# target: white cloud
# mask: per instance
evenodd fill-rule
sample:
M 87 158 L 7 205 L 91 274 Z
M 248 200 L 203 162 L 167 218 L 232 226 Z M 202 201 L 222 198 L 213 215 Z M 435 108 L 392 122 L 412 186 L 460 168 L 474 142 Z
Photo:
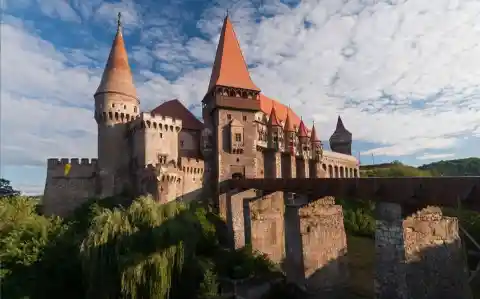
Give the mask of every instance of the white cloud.
M 64 1 L 68 6 L 49 0 L 40 2 L 42 13 L 69 21 L 76 21 L 75 15 L 85 21 L 108 22 L 113 35 L 117 11 L 122 11 L 127 32 L 140 35 L 126 42 L 139 40 L 129 55 L 137 70 L 135 77 L 143 109 L 151 109 L 164 100 L 178 98 L 188 105 L 199 104 L 206 90 L 223 17 L 228 7 L 247 62 L 252 65 L 252 77 L 265 94 L 288 104 L 308 121 L 315 119 L 320 137 L 325 140 L 333 131 L 339 113 L 355 139 L 376 144 L 375 148 L 361 152 L 367 155 L 403 156 L 423 153 L 427 149 L 452 150 L 464 136 L 480 136 L 480 87 L 476 81 L 480 74 L 479 46 L 480 28 L 475 22 L 480 11 L 480 2 L 436 0 L 434 4 L 428 0 L 392 1 L 368 1 L 352 0 L 345 3 L 337 0 L 303 1 L 293 8 L 274 0 L 248 2 L 214 1 L 216 7 L 206 10 L 195 24 L 203 35 L 190 39 L 182 29 L 182 22 L 192 21 L 193 14 L 176 9 L 176 2 L 163 9 L 152 9 L 126 0 L 116 4 L 99 1 Z M 39 165 L 49 156 L 94 156 L 96 151 L 95 126 L 92 114 L 93 95 L 98 83 L 108 50 L 103 48 L 60 50 L 38 36 L 32 25 L 24 26 L 27 21 L 5 17 L 1 28 L 2 118 L 2 132 L 22 132 L 22 134 L 2 134 L 2 161 L 10 164 Z M 21 5 L 31 5 L 34 1 L 22 0 Z M 3 5 L 14 5 L 10 0 Z M 153 71 L 164 71 L 164 76 Z
M 455 155 L 456 154 L 452 153 L 434 154 L 429 154 L 427 153 L 425 154 L 416 158 L 419 160 L 434 160 L 450 158 L 454 157 Z

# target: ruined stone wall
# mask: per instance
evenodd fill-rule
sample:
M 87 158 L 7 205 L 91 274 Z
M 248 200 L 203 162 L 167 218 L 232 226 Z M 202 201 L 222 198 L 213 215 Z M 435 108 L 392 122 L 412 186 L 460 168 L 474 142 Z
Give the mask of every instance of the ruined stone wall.
M 346 287 L 348 278 L 347 247 L 346 235 L 343 220 L 343 211 L 341 205 L 335 205 L 335 201 L 333 197 L 326 197 L 299 208 L 300 232 L 302 242 L 304 270 L 307 289 L 311 291 L 318 291 L 322 293 L 339 293 Z
M 272 194 L 263 196 L 254 200 L 246 200 L 244 204 L 244 215 L 247 223 L 246 237 L 247 241 L 252 244 L 252 248 L 265 254 L 273 261 L 277 263 L 281 263 L 285 257 L 284 234 L 284 201 L 282 192 L 277 192 Z
M 406 218 L 403 222 L 403 228 L 406 265 L 406 275 L 410 298 L 426 299 L 471 298 L 469 287 L 467 280 L 468 276 L 462 250 L 457 218 L 443 216 L 439 207 L 429 207 Z
M 429 207 L 403 219 L 401 206 L 391 203 L 378 203 L 376 209 L 376 223 L 375 248 L 376 253 L 375 270 L 375 293 L 377 299 L 408 299 L 445 299 L 449 298 L 470 299 L 471 295 L 468 284 L 466 268 L 458 233 L 458 220 L 450 217 L 444 217 L 439 208 Z
M 58 159 L 54 158 L 47 161 L 47 172 L 44 195 L 42 199 L 43 212 L 48 215 L 53 215 L 66 216 L 88 199 L 94 197 L 97 192 L 97 182 L 96 178 L 97 164 L 97 159 L 82 159 L 74 158 L 70 159 L 66 158 Z M 70 172 L 65 176 L 65 165 L 69 163 L 71 164 Z

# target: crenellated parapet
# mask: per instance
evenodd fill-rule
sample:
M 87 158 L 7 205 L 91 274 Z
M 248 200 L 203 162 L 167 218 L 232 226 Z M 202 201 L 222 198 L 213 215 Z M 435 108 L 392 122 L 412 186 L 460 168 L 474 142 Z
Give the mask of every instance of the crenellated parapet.
M 79 178 L 87 178 L 92 177 L 96 174 L 98 160 L 95 158 L 90 159 L 88 158 L 51 158 L 47 160 L 47 177 L 56 177 Z M 67 165 L 70 165 L 68 171 L 66 172 Z
M 152 113 L 143 112 L 131 122 L 130 127 L 131 130 L 140 130 L 151 129 L 161 131 L 179 132 L 182 128 L 182 121 L 171 117 L 160 115 Z
M 42 199 L 43 212 L 48 215 L 53 215 L 65 216 L 87 200 L 97 195 L 97 180 L 98 160 L 85 158 L 51 158 L 47 160 L 47 172 L 44 195 Z

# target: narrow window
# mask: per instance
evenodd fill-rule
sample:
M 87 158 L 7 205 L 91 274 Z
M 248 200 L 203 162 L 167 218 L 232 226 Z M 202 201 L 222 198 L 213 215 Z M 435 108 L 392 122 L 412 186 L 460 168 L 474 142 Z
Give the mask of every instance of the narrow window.
M 230 120 L 231 120 L 231 114 L 227 114 L 227 119 Z
M 237 142 L 241 142 L 242 141 L 242 137 L 240 133 L 236 133 L 235 136 L 235 141 Z
M 243 121 L 247 121 L 247 116 L 243 116 Z

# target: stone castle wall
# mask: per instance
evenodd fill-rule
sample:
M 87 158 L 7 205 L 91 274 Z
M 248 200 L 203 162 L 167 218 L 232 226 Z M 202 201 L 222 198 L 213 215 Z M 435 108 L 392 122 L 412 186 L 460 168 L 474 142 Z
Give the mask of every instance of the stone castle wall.
M 203 195 L 203 185 L 205 173 L 205 165 L 204 160 L 192 158 L 182 157 L 179 160 L 179 166 L 182 172 L 183 176 L 182 185 L 176 198 L 182 198 L 182 200 L 188 202 L 194 200 L 201 200 Z
M 68 214 L 83 203 L 88 199 L 94 197 L 96 193 L 97 181 L 96 175 L 97 167 L 97 159 L 83 159 L 73 158 L 71 159 L 64 158 L 60 159 L 48 159 L 47 164 L 47 175 L 42 205 L 43 205 L 43 212 L 48 215 L 55 215 L 64 216 Z M 68 175 L 65 175 L 65 166 L 70 163 L 71 167 Z

